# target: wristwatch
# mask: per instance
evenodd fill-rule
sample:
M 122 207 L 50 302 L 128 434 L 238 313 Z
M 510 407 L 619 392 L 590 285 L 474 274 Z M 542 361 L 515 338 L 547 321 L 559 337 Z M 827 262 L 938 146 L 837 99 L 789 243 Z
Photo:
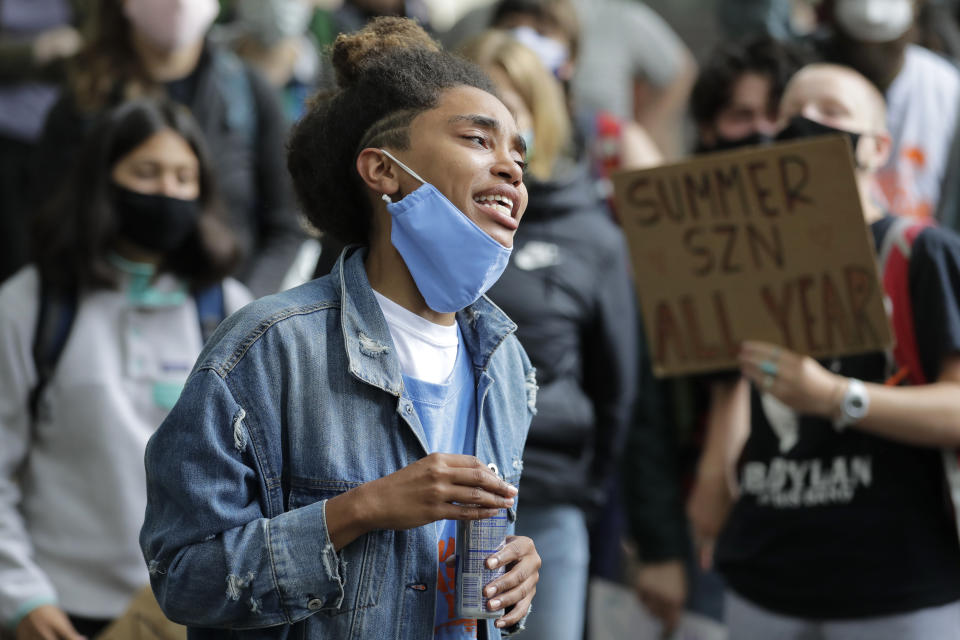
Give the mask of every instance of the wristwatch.
M 834 425 L 837 430 L 841 430 L 848 426 L 857 422 L 867 414 L 870 402 L 869 396 L 865 386 L 861 380 L 850 378 L 840 406 L 840 414 L 834 421 Z

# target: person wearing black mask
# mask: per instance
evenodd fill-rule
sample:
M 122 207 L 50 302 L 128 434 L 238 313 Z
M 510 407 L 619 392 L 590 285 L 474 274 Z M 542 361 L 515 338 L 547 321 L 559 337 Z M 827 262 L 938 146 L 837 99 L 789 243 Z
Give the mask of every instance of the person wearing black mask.
M 892 148 L 882 94 L 863 76 L 847 66 L 811 65 L 797 73 L 786 89 L 780 108 L 781 139 L 797 139 L 829 133 L 848 135 L 856 164 L 856 180 L 864 220 L 880 256 L 896 255 L 900 267 L 892 272 L 889 259 L 881 258 L 897 344 L 892 354 L 877 352 L 820 361 L 765 342 L 746 341 L 739 351 L 741 381 L 714 405 L 710 442 L 721 449 L 718 458 L 737 461 L 738 496 L 719 538 L 715 561 L 730 588 L 725 617 L 732 639 L 801 638 L 895 640 L 960 640 L 960 549 L 955 508 L 951 508 L 944 488 L 960 439 L 960 236 L 933 226 L 918 227 L 890 215 L 876 200 L 876 174 Z
M 801 66 L 800 55 L 787 45 L 766 37 L 742 43 L 724 43 L 708 60 L 699 75 L 692 91 L 690 104 L 698 135 L 695 153 L 718 151 L 770 142 L 775 129 L 778 104 L 788 79 Z
M 0 287 L 0 625 L 16 630 L 17 639 L 91 637 L 122 613 L 135 593 L 148 583 L 148 573 L 136 542 L 147 501 L 143 457 L 147 440 L 175 402 L 204 340 L 223 316 L 251 300 L 251 294 L 238 282 L 225 278 L 238 260 L 237 244 L 223 220 L 199 130 L 186 108 L 166 102 L 138 101 L 122 105 L 106 113 L 92 131 L 71 178 L 36 220 L 35 263 L 21 269 Z

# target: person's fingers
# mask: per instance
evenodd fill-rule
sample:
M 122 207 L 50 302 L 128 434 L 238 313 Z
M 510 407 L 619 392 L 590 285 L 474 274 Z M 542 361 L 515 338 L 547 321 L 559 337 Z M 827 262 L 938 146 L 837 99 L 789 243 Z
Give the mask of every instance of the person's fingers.
M 426 467 L 425 472 L 428 478 L 437 482 L 455 484 L 470 487 L 475 487 L 508 497 L 516 496 L 517 488 L 506 482 L 480 462 L 476 457 L 457 454 L 433 454 L 422 462 Z
M 490 599 L 489 606 L 491 610 L 496 610 L 514 605 L 518 606 L 532 597 L 539 579 L 540 557 L 531 538 L 521 536 L 509 536 L 503 547 L 485 560 L 487 567 L 493 569 L 502 566 L 509 566 L 508 570 L 501 576 L 484 586 L 484 595 Z
M 699 562 L 700 566 L 703 571 L 708 571 L 712 570 L 715 543 L 712 539 L 708 539 L 701 542 L 698 549 Z
M 540 564 L 540 557 L 536 550 L 534 543 L 529 537 L 523 536 L 508 536 L 505 540 L 503 546 L 486 559 L 485 563 L 488 569 L 495 569 L 526 558 L 535 564 L 535 569 L 539 570 Z
M 659 598 L 649 594 L 642 602 L 652 616 L 662 621 L 665 621 L 667 614 L 667 605 Z
M 528 568 L 524 568 L 523 563 L 518 563 L 507 573 L 512 573 L 517 580 L 508 582 L 500 583 L 493 595 L 488 602 L 488 608 L 493 611 L 512 606 L 517 604 L 524 600 L 532 597 L 536 590 L 536 586 L 539 575 L 535 572 L 531 572 Z M 485 594 L 489 593 L 489 585 L 485 590 Z
M 49 619 L 54 635 L 52 636 L 58 640 L 85 640 L 87 639 L 76 631 L 66 614 L 62 614 L 57 616 L 53 616 Z
M 446 504 L 440 506 L 437 512 L 437 520 L 478 520 L 496 517 L 500 512 L 501 508 L 488 508 L 469 505 L 462 505 Z
M 789 355 L 789 351 L 775 344 L 759 341 L 748 340 L 741 343 L 740 353 L 742 356 L 759 361 L 766 359 L 773 361 L 779 360 L 780 357 Z
M 505 628 L 517 624 L 528 613 L 535 591 L 535 586 L 529 595 L 518 603 L 509 611 L 503 616 L 496 621 L 495 626 L 499 628 Z
M 438 503 L 455 503 L 486 508 L 508 508 L 513 506 L 515 502 L 514 497 L 507 497 L 478 487 L 453 484 L 439 484 L 435 487 L 433 499 Z
M 683 609 L 682 605 L 678 605 L 674 603 L 668 606 L 664 619 L 664 624 L 667 630 L 672 633 L 679 625 Z

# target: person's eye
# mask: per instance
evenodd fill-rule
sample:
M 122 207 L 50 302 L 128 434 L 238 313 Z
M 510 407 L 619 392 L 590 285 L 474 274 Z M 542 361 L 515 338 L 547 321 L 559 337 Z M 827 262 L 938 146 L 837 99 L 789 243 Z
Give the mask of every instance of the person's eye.
M 488 148 L 488 140 L 485 136 L 479 135 L 465 135 L 463 138 L 471 141 L 484 148 Z
M 157 165 L 153 163 L 142 163 L 134 166 L 132 171 L 134 175 L 139 178 L 153 178 L 159 175 L 159 169 Z
M 183 170 L 178 173 L 178 179 L 181 184 L 190 184 L 198 182 L 198 176 L 197 172 L 190 170 Z

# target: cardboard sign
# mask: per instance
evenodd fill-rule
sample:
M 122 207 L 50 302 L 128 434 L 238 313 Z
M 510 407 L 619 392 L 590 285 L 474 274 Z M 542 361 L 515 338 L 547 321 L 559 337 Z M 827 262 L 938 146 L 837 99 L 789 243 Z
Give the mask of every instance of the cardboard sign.
M 705 155 L 682 163 L 614 175 L 618 212 L 630 245 L 638 293 L 655 375 L 664 376 L 735 368 L 739 344 L 746 339 L 764 340 L 819 358 L 886 349 L 892 341 L 869 228 L 863 219 L 849 144 L 843 136 L 830 136 L 770 146 Z

